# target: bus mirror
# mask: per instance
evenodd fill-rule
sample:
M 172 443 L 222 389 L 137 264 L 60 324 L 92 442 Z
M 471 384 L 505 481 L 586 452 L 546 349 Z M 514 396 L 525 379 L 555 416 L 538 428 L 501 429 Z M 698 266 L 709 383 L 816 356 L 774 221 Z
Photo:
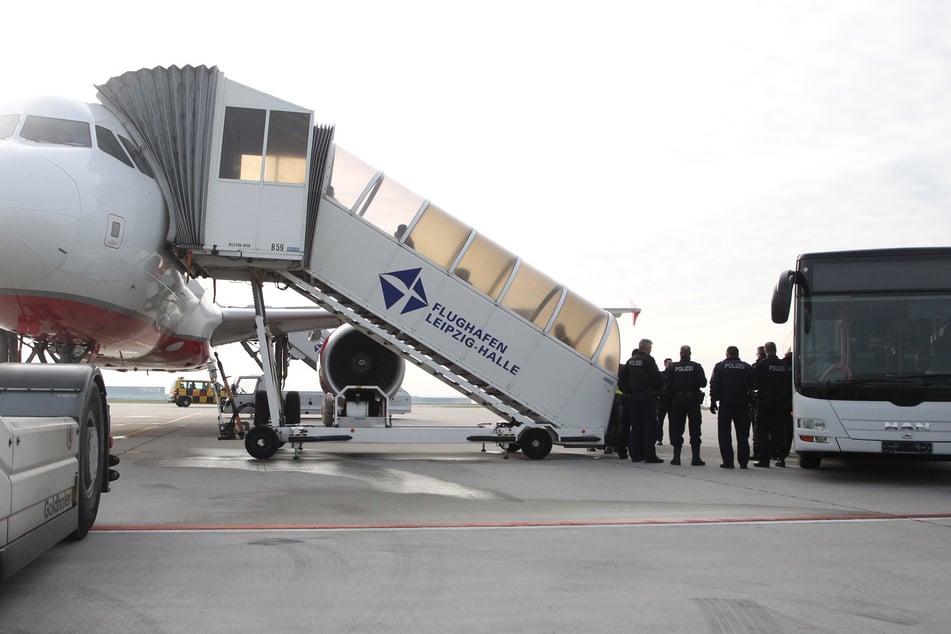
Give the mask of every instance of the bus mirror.
M 772 321 L 777 324 L 784 323 L 788 320 L 791 302 L 792 292 L 793 285 L 796 279 L 796 271 L 785 271 L 780 277 L 774 290 L 771 303 Z

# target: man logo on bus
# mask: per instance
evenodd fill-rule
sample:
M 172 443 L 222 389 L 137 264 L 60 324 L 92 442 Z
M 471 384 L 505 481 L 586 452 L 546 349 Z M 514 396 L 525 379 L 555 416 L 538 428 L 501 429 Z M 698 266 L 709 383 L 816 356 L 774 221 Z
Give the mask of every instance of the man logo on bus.
M 389 309 L 401 301 L 405 299 L 399 314 L 404 314 L 429 306 L 420 275 L 422 268 L 414 268 L 380 274 L 380 281 L 386 308 Z

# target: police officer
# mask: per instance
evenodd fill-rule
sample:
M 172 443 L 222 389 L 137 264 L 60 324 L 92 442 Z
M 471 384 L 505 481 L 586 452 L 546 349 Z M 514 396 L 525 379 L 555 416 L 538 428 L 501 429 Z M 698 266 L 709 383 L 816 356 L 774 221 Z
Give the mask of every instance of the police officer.
M 751 395 L 749 406 L 749 414 L 751 423 L 751 427 L 753 439 L 752 448 L 752 458 L 755 462 L 759 460 L 759 456 L 757 442 L 758 437 L 756 432 L 757 424 L 756 420 L 758 395 L 755 388 Z M 753 366 L 762 359 L 766 358 L 766 354 L 764 346 L 758 346 L 756 350 Z
M 669 428 L 670 441 L 674 448 L 674 455 L 671 465 L 679 465 L 685 426 L 689 418 L 689 433 L 692 456 L 691 465 L 702 466 L 706 463 L 700 458 L 701 432 L 701 414 L 700 409 L 703 397 L 701 389 L 708 384 L 701 364 L 691 361 L 691 349 L 688 344 L 680 347 L 680 361 L 673 363 L 665 373 L 667 383 L 666 388 L 670 397 Z
M 754 385 L 757 392 L 756 435 L 757 461 L 754 466 L 766 468 L 770 466 L 770 457 L 782 447 L 782 431 L 785 420 L 787 405 L 790 399 L 791 383 L 790 368 L 776 355 L 776 346 L 774 342 L 767 342 L 764 346 L 767 355 L 753 366 L 754 376 Z M 777 466 L 785 467 L 785 457 L 777 459 Z
M 657 400 L 657 433 L 656 438 L 658 447 L 662 444 L 664 424 L 664 420 L 667 416 L 669 409 L 668 403 L 669 401 L 668 396 L 663 389 Z M 666 357 L 663 362 L 665 370 L 661 372 L 663 377 L 672 363 L 672 359 Z
M 773 452 L 773 458 L 777 460 L 776 465 L 783 467 L 791 449 L 793 437 L 792 396 L 792 388 L 791 384 L 792 372 L 792 353 L 790 349 L 782 359 L 787 369 L 787 388 L 785 393 L 786 401 L 783 407 L 783 413 L 780 426 L 778 433 L 778 441 Z
M 624 395 L 619 386 L 616 388 L 608 425 L 605 434 L 605 454 L 610 454 L 616 452 L 619 459 L 625 460 L 628 456 L 628 431 L 624 415 Z M 619 376 L 621 371 L 619 366 Z
M 734 469 L 734 453 L 732 443 L 731 426 L 736 428 L 737 458 L 741 469 L 746 469 L 750 456 L 749 436 L 750 432 L 749 396 L 753 386 L 753 367 L 739 359 L 739 349 L 735 346 L 729 346 L 726 350 L 726 358 L 715 365 L 710 379 L 711 413 L 717 414 L 718 440 L 722 463 L 721 468 Z
M 662 387 L 662 379 L 654 359 L 650 355 L 653 343 L 648 339 L 642 339 L 629 360 L 620 368 L 618 384 L 625 396 L 624 405 L 624 415 L 629 428 L 628 451 L 631 462 L 662 463 L 662 459 L 657 456 L 655 444 L 657 420 L 656 407 L 656 399 Z

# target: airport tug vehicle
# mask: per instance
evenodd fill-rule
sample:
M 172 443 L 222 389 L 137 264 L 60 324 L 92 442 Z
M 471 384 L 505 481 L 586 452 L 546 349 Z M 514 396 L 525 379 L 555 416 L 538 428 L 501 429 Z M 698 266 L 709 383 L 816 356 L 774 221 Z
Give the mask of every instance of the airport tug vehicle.
M 110 483 L 119 476 L 112 468 L 119 460 L 109 453 L 111 443 L 109 411 L 102 377 L 98 370 L 88 365 L 47 366 L 2 362 L 0 366 L 0 580 L 7 578 L 63 539 L 83 539 L 92 526 L 98 511 L 101 493 L 109 491 Z

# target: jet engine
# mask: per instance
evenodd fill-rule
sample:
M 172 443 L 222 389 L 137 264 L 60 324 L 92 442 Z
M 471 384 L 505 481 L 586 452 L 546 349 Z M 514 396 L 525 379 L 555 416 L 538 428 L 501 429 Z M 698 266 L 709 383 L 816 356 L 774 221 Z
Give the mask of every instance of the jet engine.
M 345 325 L 334 330 L 326 339 L 321 350 L 319 368 L 319 375 L 321 387 L 325 394 L 338 394 L 344 387 L 352 385 L 369 386 L 378 386 L 388 397 L 392 397 L 399 389 L 404 378 L 405 366 L 404 360 L 398 355 L 351 326 Z

